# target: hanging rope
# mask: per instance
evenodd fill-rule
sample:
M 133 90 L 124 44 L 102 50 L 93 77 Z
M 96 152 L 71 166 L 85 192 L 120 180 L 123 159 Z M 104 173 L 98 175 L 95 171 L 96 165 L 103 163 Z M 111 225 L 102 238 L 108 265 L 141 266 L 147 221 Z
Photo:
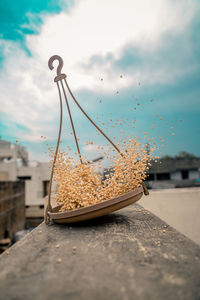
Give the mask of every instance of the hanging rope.
M 44 215 L 45 222 L 47 225 L 50 221 L 50 219 L 48 213 L 48 212 L 52 210 L 51 203 L 51 193 L 53 178 L 55 164 L 57 156 L 60 140 L 62 128 L 62 118 L 63 114 L 62 101 L 61 93 L 59 85 L 58 81 L 57 83 L 56 81 L 59 95 L 60 105 L 60 119 L 59 130 L 57 142 L 56 149 L 54 156 L 51 173 L 50 178 L 48 194 L 48 201 L 47 206 L 45 210 Z
M 62 80 L 61 79 L 61 83 L 65 99 L 69 115 L 72 128 L 75 141 L 77 149 L 79 156 L 80 162 L 83 163 L 82 160 L 80 151 L 78 142 L 76 134 L 75 129 L 72 118 L 70 109 L 66 94 L 63 84 Z

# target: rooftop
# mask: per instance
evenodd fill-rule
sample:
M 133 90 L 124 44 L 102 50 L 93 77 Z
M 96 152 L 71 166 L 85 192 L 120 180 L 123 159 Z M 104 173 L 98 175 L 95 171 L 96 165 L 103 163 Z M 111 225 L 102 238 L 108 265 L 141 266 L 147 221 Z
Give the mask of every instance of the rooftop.
M 152 162 L 152 166 L 150 168 L 149 172 L 152 173 L 158 173 L 171 172 L 169 173 L 175 172 L 178 170 L 185 170 L 200 169 L 200 159 L 199 157 L 183 158 L 171 157 L 173 158 L 162 158 L 156 162 Z

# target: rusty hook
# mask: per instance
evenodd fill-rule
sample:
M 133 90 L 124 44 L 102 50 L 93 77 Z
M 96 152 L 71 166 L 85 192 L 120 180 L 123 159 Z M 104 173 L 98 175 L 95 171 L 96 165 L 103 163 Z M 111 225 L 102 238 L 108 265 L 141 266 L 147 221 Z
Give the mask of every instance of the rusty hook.
M 60 56 L 56 55 L 54 55 L 51 57 L 50 58 L 48 62 L 48 66 L 50 70 L 53 70 L 54 68 L 53 64 L 55 60 L 58 60 L 59 63 L 57 67 L 57 75 L 54 80 L 56 82 L 65 78 L 66 78 L 66 75 L 65 74 L 61 74 L 61 71 L 63 67 L 63 60 Z

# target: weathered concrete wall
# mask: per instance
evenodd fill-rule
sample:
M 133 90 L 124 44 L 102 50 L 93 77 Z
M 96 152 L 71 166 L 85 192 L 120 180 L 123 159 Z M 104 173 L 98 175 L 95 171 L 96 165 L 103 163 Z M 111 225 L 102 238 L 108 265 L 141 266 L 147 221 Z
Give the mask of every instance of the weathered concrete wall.
M 133 300 L 195 300 L 200 299 L 200 247 L 156 217 L 136 204 L 116 213 L 91 221 L 73 226 L 57 225 L 48 225 L 42 224 L 0 256 L 0 299 L 35 300 L 70 300 L 74 299 L 81 300 Z
M 180 188 L 176 189 L 150 190 L 150 197 L 144 197 L 140 200 L 140 204 L 164 220 L 169 224 L 190 238 L 197 243 L 200 244 L 200 188 Z
M 5 163 L 1 162 L 0 165 L 0 181 L 4 181 L 2 182 L 9 181 L 16 181 L 17 179 L 17 163 L 16 161 L 12 161 L 8 163 Z
M 20 181 L 16 181 L 18 182 L 0 182 L 0 239 L 5 237 L 5 235 L 6 235 L 11 238 L 12 238 L 15 232 L 24 228 L 25 216 L 25 193 L 24 182 Z

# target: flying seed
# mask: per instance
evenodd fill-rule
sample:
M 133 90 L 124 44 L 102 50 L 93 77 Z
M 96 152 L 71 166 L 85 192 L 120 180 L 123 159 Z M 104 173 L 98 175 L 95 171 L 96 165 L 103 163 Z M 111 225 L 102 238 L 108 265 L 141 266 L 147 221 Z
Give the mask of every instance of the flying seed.
M 112 159 L 112 167 L 113 171 L 110 175 L 103 173 L 106 175 L 104 181 L 102 181 L 102 176 L 94 172 L 92 164 L 88 161 L 83 164 L 77 163 L 77 161 L 67 153 L 63 151 L 59 151 L 55 165 L 55 174 L 54 178 L 57 185 L 56 191 L 54 192 L 57 203 L 61 206 L 60 211 L 67 211 L 87 206 L 93 204 L 101 202 L 128 192 L 141 185 L 141 181 L 145 179 L 146 176 L 145 171 L 149 169 L 149 164 L 152 159 L 152 155 L 153 147 L 148 154 L 141 144 L 137 142 L 137 138 L 126 137 L 120 140 L 117 144 L 121 148 L 123 153 L 125 153 L 125 159 L 126 163 L 124 165 L 124 158 L 117 154 Z M 106 157 L 110 157 L 110 150 L 105 150 L 103 156 Z M 134 167 L 135 172 L 131 171 Z M 119 131 L 123 134 L 125 131 Z M 92 143 L 87 141 L 88 145 Z M 120 123 L 124 122 L 123 118 Z

